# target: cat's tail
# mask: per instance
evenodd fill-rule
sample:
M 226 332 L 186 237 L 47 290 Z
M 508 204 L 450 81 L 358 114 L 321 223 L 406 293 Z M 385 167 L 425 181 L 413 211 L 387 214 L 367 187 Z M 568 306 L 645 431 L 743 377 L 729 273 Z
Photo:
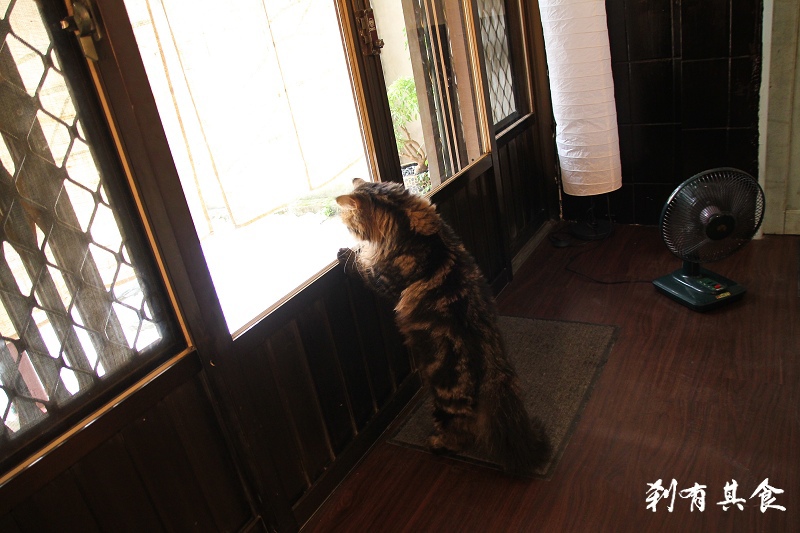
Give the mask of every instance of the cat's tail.
M 515 475 L 530 476 L 546 463 L 552 452 L 550 441 L 540 420 L 529 416 L 519 395 L 512 384 L 508 384 L 497 391 L 494 413 L 490 414 L 490 427 L 488 442 L 492 455 L 501 462 L 506 472 Z

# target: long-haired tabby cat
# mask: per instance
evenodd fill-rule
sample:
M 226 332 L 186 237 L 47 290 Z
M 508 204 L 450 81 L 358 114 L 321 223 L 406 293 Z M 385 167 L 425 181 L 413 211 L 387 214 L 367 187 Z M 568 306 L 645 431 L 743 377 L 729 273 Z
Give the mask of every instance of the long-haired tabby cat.
M 428 199 L 408 193 L 401 185 L 392 183 L 370 183 L 356 178 L 352 193 L 337 197 L 343 222 L 360 243 L 356 251 L 344 248 L 339 251 L 339 259 L 349 274 L 357 273 L 371 289 L 394 303 L 396 322 L 433 397 L 434 432 L 428 439 L 428 447 L 434 452 L 460 452 L 476 445 L 482 447 L 511 473 L 528 475 L 544 462 L 551 450 L 540 422 L 529 417 L 519 396 L 516 374 L 506 355 L 497 322 L 494 302 L 487 284 L 474 260 Z

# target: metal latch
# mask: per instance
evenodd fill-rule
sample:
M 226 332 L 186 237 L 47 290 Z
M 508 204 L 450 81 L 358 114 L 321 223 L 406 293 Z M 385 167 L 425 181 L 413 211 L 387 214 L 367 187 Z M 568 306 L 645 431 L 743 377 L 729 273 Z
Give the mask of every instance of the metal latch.
M 372 8 L 355 11 L 358 23 L 358 31 L 361 43 L 362 53 L 365 55 L 376 55 L 380 54 L 380 50 L 384 45 L 384 41 L 378 37 L 375 19 Z
M 96 22 L 98 19 L 93 6 L 89 0 L 73 0 L 72 5 L 73 15 L 65 18 L 61 21 L 61 28 L 68 31 L 73 31 L 79 38 L 81 47 L 85 56 L 94 61 L 98 61 L 98 55 L 94 43 L 102 38 L 102 34 L 100 30 L 99 26 Z

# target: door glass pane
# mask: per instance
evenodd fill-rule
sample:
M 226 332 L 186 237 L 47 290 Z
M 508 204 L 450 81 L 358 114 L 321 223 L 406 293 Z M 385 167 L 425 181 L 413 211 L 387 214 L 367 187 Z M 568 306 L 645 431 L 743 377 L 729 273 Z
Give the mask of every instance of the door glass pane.
M 370 179 L 334 2 L 307 0 L 233 0 L 226 2 L 206 0 L 124 0 L 129 14 L 166 135 L 230 332 L 246 327 L 333 261 L 339 248 L 354 242 L 336 216 L 334 196 L 351 189 L 353 178 Z
M 59 22 L 45 21 L 35 0 L 0 1 L 0 458 L 4 459 L 30 441 L 37 438 L 136 369 L 175 348 L 176 329 L 141 234 L 129 197 L 120 193 L 120 183 L 127 183 L 125 176 L 108 165 L 108 153 L 84 129 L 88 99 L 74 91 L 68 75 L 84 57 L 60 53 L 50 32 Z M 56 36 L 63 40 L 73 38 L 65 32 Z
M 496 125 L 515 115 L 517 108 L 511 66 L 505 8 L 505 0 L 478 0 L 477 4 L 478 8 L 485 64 L 487 73 L 492 117 L 492 123 Z
M 472 69 L 469 14 L 462 12 L 462 2 L 438 0 L 372 0 L 379 36 L 386 42 L 381 52 L 381 60 L 405 183 L 410 190 L 424 194 L 465 168 L 486 151 L 480 136 L 481 115 L 476 91 L 477 83 Z

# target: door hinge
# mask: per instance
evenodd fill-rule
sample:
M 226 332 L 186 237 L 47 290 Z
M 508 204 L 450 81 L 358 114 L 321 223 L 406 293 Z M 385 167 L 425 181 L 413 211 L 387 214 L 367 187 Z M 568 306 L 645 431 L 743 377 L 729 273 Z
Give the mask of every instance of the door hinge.
M 102 38 L 102 34 L 98 22 L 98 18 L 91 0 L 72 0 L 72 15 L 65 18 L 61 21 L 61 25 L 62 29 L 74 32 L 79 39 L 85 57 L 94 61 L 98 61 L 98 55 L 94 43 Z
M 363 55 L 376 55 L 380 54 L 380 50 L 384 45 L 384 41 L 378 36 L 373 9 L 367 8 L 368 9 L 359 10 L 355 13 L 357 18 L 358 30 Z

